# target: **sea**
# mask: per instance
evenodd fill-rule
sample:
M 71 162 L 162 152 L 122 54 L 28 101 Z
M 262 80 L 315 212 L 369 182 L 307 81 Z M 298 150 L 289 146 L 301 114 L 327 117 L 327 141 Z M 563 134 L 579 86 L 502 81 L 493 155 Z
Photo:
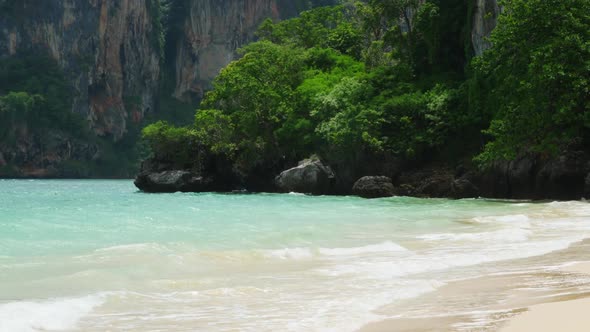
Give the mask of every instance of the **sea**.
M 457 200 L 398 197 L 369 200 L 356 197 L 310 196 L 299 194 L 232 194 L 200 193 L 146 194 L 138 191 L 130 180 L 0 180 L 0 332 L 59 331 L 330 331 L 339 332 L 356 331 L 371 322 L 392 319 L 439 319 L 447 316 L 456 318 L 442 331 L 492 331 L 501 311 L 508 313 L 518 307 L 506 305 L 515 291 L 528 291 L 540 297 L 588 291 L 585 280 L 557 272 L 559 267 L 590 256 L 588 252 L 567 253 L 590 237 L 590 203 L 583 201 L 561 202 L 539 202 L 478 199 Z M 496 277 L 497 288 L 476 286 L 483 294 L 457 286 Z M 509 291 L 500 280 L 509 276 L 522 276 Z M 441 296 L 453 289 L 462 296 Z

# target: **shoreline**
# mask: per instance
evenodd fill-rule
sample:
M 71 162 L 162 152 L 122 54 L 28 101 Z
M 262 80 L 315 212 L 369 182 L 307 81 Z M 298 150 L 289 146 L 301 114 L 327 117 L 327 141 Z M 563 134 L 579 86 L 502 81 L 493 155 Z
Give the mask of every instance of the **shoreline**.
M 384 318 L 364 325 L 356 332 L 423 332 L 436 331 L 443 332 L 466 331 L 505 332 L 552 332 L 557 331 L 580 332 L 590 331 L 590 315 L 586 314 L 590 305 L 590 262 L 587 257 L 590 247 L 590 239 L 586 239 L 564 250 L 541 256 L 515 260 L 505 266 L 523 266 L 521 271 L 512 271 L 508 269 L 505 273 L 452 282 L 431 293 L 405 302 L 382 307 L 374 312 Z M 439 305 L 443 302 L 465 301 L 464 306 L 460 308 L 441 308 L 440 314 L 436 315 L 406 317 L 396 316 L 397 308 L 426 308 Z M 531 270 L 527 263 L 531 263 L 537 267 Z
M 431 196 L 415 195 L 396 195 L 388 197 L 380 197 L 376 199 L 403 197 L 422 199 L 435 199 L 464 200 L 479 199 L 483 200 L 513 202 L 517 203 L 524 202 L 539 203 L 552 202 L 586 202 L 586 198 L 582 197 L 577 199 L 541 198 L 529 197 L 531 198 L 520 198 L 497 196 L 478 196 L 457 198 L 450 195 Z M 0 177 L 0 181 L 90 181 L 128 181 L 133 182 L 135 178 L 103 177 L 73 178 L 58 177 Z M 291 194 L 279 191 L 250 191 L 246 190 L 198 191 L 169 191 L 147 192 L 137 188 L 138 191 L 145 194 L 160 194 L 183 193 L 239 194 Z M 350 196 L 363 197 L 350 193 L 317 195 L 305 193 L 297 193 L 300 194 L 315 197 L 329 196 L 334 197 L 346 197 Z
M 521 314 L 516 316 L 507 322 L 500 332 L 518 332 L 525 331 L 548 332 L 557 331 L 580 332 L 585 332 L 590 330 L 590 315 L 588 315 L 588 309 L 590 306 L 590 293 L 574 296 L 570 299 L 566 299 L 562 301 L 545 303 L 531 306 Z M 590 276 L 590 261 L 585 262 L 578 262 L 574 264 L 563 267 L 561 270 L 565 272 Z

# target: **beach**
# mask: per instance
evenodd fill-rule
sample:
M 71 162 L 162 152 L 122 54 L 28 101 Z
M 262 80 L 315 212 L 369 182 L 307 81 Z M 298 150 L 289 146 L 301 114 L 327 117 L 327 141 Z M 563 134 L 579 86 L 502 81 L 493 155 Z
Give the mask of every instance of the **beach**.
M 527 311 L 509 321 L 507 325 L 500 332 L 518 332 L 525 331 L 548 332 L 558 331 L 577 332 L 585 332 L 590 331 L 590 317 L 589 313 L 590 303 L 590 294 L 582 294 L 574 297 L 581 297 L 581 298 L 531 306 Z M 590 275 L 590 262 L 577 263 L 564 267 L 563 270 L 569 273 Z
M 530 259 L 534 265 L 545 265 L 546 269 L 537 269 L 522 273 L 513 273 L 509 271 L 492 276 L 460 281 L 447 285 L 433 293 L 404 304 L 414 306 L 416 302 L 422 302 L 422 306 L 426 306 L 430 303 L 441 303 L 445 298 L 447 302 L 453 302 L 452 298 L 468 299 L 463 307 L 464 312 L 457 308 L 439 317 L 427 317 L 410 319 L 404 318 L 379 321 L 364 326 L 359 332 L 425 332 L 430 331 L 453 332 L 457 331 L 516 332 L 553 332 L 557 331 L 578 332 L 590 332 L 590 316 L 587 311 L 590 306 L 590 262 L 583 261 L 590 251 L 590 241 L 586 240 L 565 250 Z M 488 307 L 480 307 L 481 315 L 466 315 L 471 304 L 487 302 L 481 298 L 487 298 Z M 526 260 L 518 260 L 513 264 L 526 265 Z

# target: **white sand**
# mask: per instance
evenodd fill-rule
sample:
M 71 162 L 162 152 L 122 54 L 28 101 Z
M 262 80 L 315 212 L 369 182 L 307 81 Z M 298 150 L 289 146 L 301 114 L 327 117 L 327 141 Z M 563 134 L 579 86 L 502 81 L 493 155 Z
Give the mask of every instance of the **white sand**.
M 588 274 L 590 274 L 590 262 L 579 262 L 581 263 L 577 263 L 570 265 L 569 265 L 561 269 L 564 271 L 575 273 Z
M 590 331 L 590 297 L 582 299 L 560 302 L 535 305 L 529 308 L 529 310 L 511 320 L 500 332 L 525 332 L 529 331 L 540 332 L 557 332 L 561 331 L 568 332 L 586 332 Z M 568 272 L 590 274 L 590 262 L 585 262 L 567 266 L 563 270 Z
M 528 311 L 523 314 L 518 316 L 509 322 L 506 327 L 501 330 L 503 332 L 524 332 L 528 331 L 541 332 L 557 332 L 561 331 L 568 332 L 586 332 L 590 331 L 590 299 L 575 300 L 531 306 Z

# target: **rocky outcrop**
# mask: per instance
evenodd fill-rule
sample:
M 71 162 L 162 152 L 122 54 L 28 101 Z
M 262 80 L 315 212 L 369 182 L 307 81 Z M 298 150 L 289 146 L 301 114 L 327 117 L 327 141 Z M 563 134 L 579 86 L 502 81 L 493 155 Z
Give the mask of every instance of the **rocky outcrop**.
M 491 34 L 491 33 L 496 26 L 498 17 L 501 11 L 497 0 L 470 0 L 475 2 L 472 32 L 471 36 L 473 48 L 476 55 L 481 55 L 483 52 L 491 47 L 491 43 L 487 39 Z
M 480 189 L 471 181 L 469 176 L 465 176 L 454 180 L 451 184 L 451 190 L 450 197 L 457 199 L 470 198 L 475 198 L 480 197 Z
M 301 161 L 298 166 L 284 171 L 275 178 L 275 183 L 279 191 L 284 192 L 294 192 L 319 195 L 332 193 L 335 187 L 336 178 L 334 173 L 330 167 L 323 164 L 319 159 L 313 158 Z
M 12 9 L 2 11 L 0 22 L 0 57 L 18 56 L 18 54 L 29 52 L 48 54 L 56 60 L 65 73 L 72 87 L 74 98 L 72 110 L 85 116 L 94 132 L 101 136 L 108 136 L 118 141 L 125 133 L 129 122 L 139 122 L 146 113 L 154 109 L 154 97 L 158 88 L 160 54 L 155 41 L 155 31 L 150 6 L 154 0 L 82 0 L 78 1 L 64 0 L 41 1 L 21 0 L 13 4 Z
M 536 199 L 575 200 L 590 196 L 590 154 L 582 147 L 570 146 L 557 157 L 549 158 L 539 155 L 523 155 L 511 161 L 498 162 L 485 169 L 462 169 L 458 171 L 453 171 L 446 165 L 434 165 L 406 171 L 394 182 L 399 195 L 426 197 L 473 198 L 479 197 L 513 199 Z
M 508 162 L 498 162 L 489 169 L 482 172 L 478 180 L 482 194 L 487 197 L 495 197 L 521 199 L 555 199 L 564 200 L 579 199 L 587 195 L 586 180 L 590 171 L 590 156 L 582 149 L 568 149 L 556 158 L 546 159 L 536 155 L 527 155 Z
M 174 159 L 167 155 L 155 155 L 142 162 L 139 173 L 134 182 L 137 188 L 145 192 L 166 192 L 229 192 L 244 189 L 240 179 L 232 172 L 232 165 L 225 159 L 197 148 L 189 153 L 195 157 L 193 161 L 185 163 L 173 162 Z M 267 184 L 273 181 L 266 181 Z
M 422 197 L 451 197 L 452 189 L 452 184 L 454 180 L 454 176 L 452 170 L 445 165 L 431 165 L 426 167 L 417 169 L 412 169 L 402 173 L 396 181 L 396 186 L 400 188 L 399 195 Z
M 354 185 L 352 189 L 352 194 L 365 198 L 375 198 L 390 197 L 395 195 L 395 189 L 392 182 L 391 178 L 384 176 L 366 176 L 359 179 Z
M 134 182 L 137 188 L 145 192 L 152 193 L 194 192 L 203 192 L 212 190 L 211 184 L 211 180 L 187 170 L 171 170 L 155 173 L 146 172 L 139 174 Z

